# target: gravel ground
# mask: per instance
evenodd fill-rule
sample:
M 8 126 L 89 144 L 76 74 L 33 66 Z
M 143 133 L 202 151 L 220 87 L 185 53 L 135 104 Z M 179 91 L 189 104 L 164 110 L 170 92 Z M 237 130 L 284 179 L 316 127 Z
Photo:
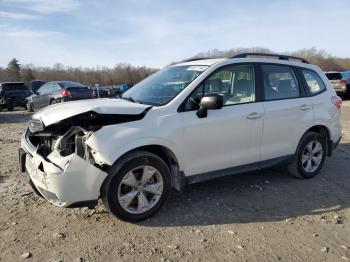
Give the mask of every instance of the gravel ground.
M 21 134 L 30 115 L 22 111 L 0 112 L 0 261 L 207 261 L 350 261 L 350 101 L 344 101 L 342 119 L 344 131 L 343 139 L 332 158 L 328 158 L 322 171 L 318 176 L 310 180 L 300 180 L 289 176 L 282 171 L 270 170 L 223 178 L 190 186 L 181 194 L 174 191 L 165 206 L 153 219 L 136 224 L 126 223 L 112 217 L 104 210 L 101 202 L 95 210 L 57 208 L 33 194 L 24 177 L 19 174 L 17 155 Z

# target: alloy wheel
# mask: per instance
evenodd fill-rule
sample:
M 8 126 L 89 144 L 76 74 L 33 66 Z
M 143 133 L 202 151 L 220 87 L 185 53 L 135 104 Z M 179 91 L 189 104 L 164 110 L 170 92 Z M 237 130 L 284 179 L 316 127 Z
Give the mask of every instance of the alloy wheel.
M 322 162 L 323 154 L 323 149 L 321 143 L 317 140 L 313 140 L 308 143 L 304 149 L 302 156 L 302 166 L 305 171 L 309 173 L 311 173 L 318 169 L 318 168 Z
M 146 212 L 150 210 L 157 204 L 161 197 L 163 192 L 164 186 L 163 180 L 162 176 L 158 170 L 152 166 L 148 165 L 143 165 L 133 169 L 124 175 L 119 185 L 118 190 L 118 201 L 120 205 L 123 209 L 129 213 L 136 214 L 141 214 Z

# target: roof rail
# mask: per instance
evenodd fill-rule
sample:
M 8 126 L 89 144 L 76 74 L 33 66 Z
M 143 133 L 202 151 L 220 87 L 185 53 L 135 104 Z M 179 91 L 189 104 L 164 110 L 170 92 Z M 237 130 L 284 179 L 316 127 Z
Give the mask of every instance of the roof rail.
M 208 57 L 202 57 L 200 58 L 192 58 L 186 59 L 180 62 L 182 63 L 194 61 L 201 60 L 212 59 Z
M 242 54 L 238 54 L 231 57 L 228 59 L 239 58 L 246 58 L 249 56 L 253 56 L 270 57 L 274 57 L 280 60 L 299 60 L 303 63 L 311 64 L 306 60 L 306 59 L 298 57 L 285 55 L 278 54 L 264 53 L 240 53 Z

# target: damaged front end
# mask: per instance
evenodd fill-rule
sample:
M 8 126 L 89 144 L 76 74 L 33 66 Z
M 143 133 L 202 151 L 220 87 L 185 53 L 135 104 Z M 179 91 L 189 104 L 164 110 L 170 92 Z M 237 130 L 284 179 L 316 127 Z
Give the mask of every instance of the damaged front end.
M 96 132 L 105 126 L 118 124 L 142 119 L 151 107 L 146 105 L 137 104 L 119 99 L 113 100 L 102 100 L 72 102 L 65 105 L 59 104 L 45 108 L 34 115 L 22 137 L 19 159 L 22 172 L 26 171 L 35 190 L 46 199 L 57 206 L 75 206 L 82 202 L 96 201 L 100 196 L 100 189 L 107 175 L 110 163 L 106 163 L 106 157 L 96 149 L 89 146 L 87 140 L 94 137 Z
M 74 116 L 46 127 L 38 119 L 34 119 L 29 122 L 27 130 L 23 136 L 21 145 L 24 152 L 24 157 L 20 157 L 22 171 L 26 171 L 29 175 L 30 179 L 35 188 L 45 199 L 58 206 L 66 206 L 78 205 L 82 202 L 96 201 L 99 197 L 102 184 L 107 175 L 108 166 L 103 160 L 100 153 L 89 147 L 85 142 L 97 131 L 104 126 L 131 121 L 142 118 L 144 115 L 114 115 L 98 114 L 94 112 L 86 112 L 86 113 Z
M 66 206 L 78 205 L 83 202 L 88 203 L 96 201 L 100 195 L 100 189 L 103 182 L 107 175 L 106 171 L 107 167 L 100 161 L 97 162 L 93 156 L 96 153 L 88 147 L 84 142 L 95 132 L 78 126 L 66 127 L 52 127 L 41 131 L 31 132 L 30 123 L 22 139 L 22 147 L 26 153 L 22 163 L 23 169 L 28 173 L 31 182 L 35 188 L 45 199 L 58 206 Z

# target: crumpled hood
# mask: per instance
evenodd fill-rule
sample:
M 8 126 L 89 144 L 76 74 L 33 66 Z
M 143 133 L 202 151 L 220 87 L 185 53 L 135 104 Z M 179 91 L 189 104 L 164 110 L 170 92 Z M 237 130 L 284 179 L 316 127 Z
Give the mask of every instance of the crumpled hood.
M 33 119 L 40 119 L 46 127 L 47 126 L 76 115 L 90 111 L 95 112 L 99 114 L 109 114 L 132 115 L 137 115 L 142 113 L 146 109 L 150 107 L 149 105 L 145 105 L 137 103 L 130 102 L 126 100 L 120 99 L 115 99 L 107 98 L 103 99 L 92 99 L 67 102 L 60 103 L 49 106 L 41 110 L 33 115 Z

